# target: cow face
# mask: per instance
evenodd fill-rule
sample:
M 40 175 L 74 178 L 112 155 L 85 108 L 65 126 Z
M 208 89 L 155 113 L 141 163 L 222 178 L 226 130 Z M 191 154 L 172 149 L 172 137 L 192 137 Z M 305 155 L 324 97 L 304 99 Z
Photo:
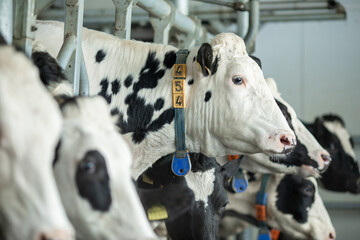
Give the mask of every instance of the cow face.
M 55 102 L 41 84 L 38 71 L 24 55 L 9 47 L 1 46 L 0 51 L 0 229 L 0 239 L 47 239 L 73 239 L 74 232 L 65 214 L 55 182 L 51 166 L 55 148 L 60 137 L 61 127 L 61 116 Z
M 315 239 L 313 240 L 335 239 L 335 231 L 328 214 L 318 193 L 318 189 L 315 179 L 311 178 L 303 178 L 297 175 L 272 174 L 268 181 L 266 191 L 268 195 L 266 210 L 266 222 L 269 227 L 277 229 L 286 234 L 290 235 L 296 239 Z M 228 208 L 224 213 L 224 217 L 221 223 L 220 231 L 222 236 L 227 236 L 241 231 L 250 224 L 254 224 L 258 226 L 259 222 L 255 218 L 255 207 L 256 195 L 260 188 L 261 182 L 261 174 L 251 174 L 248 188 L 244 193 L 238 194 L 229 194 L 229 200 L 230 204 Z
M 201 154 L 190 154 L 190 158 L 192 162 L 192 170 L 184 177 L 178 177 L 170 172 L 170 160 L 167 164 L 162 163 L 163 159 L 158 161 L 153 167 L 146 171 L 145 175 L 153 180 L 149 187 L 155 188 L 164 185 L 168 188 L 172 184 L 181 184 L 194 193 L 194 199 L 188 204 L 189 208 L 185 213 L 175 218 L 166 220 L 166 226 L 169 234 L 172 239 L 217 239 L 220 218 L 223 211 L 228 202 L 227 195 L 223 185 L 223 181 L 228 179 L 235 174 L 239 166 L 239 161 L 235 160 L 222 167 L 212 158 L 208 158 Z M 140 187 L 145 187 L 142 177 L 137 181 Z
M 210 44 L 204 44 L 196 51 L 191 51 L 187 61 L 187 66 L 193 66 L 189 70 L 188 84 L 192 83 L 187 93 L 186 130 L 190 140 L 206 143 L 197 150 L 209 156 L 217 156 L 231 154 L 263 152 L 268 155 L 283 154 L 289 152 L 295 145 L 296 140 L 293 132 L 289 127 L 274 100 L 264 79 L 262 71 L 255 61 L 246 53 L 245 45 L 242 39 L 234 34 L 224 33 L 213 38 Z M 190 146 L 195 149 L 200 147 L 190 142 Z
M 318 193 L 316 181 L 312 178 L 303 178 L 297 175 L 283 175 L 282 177 L 278 176 L 276 190 L 272 189 L 275 186 L 270 187 L 269 192 L 268 210 L 269 218 L 268 224 L 272 227 L 276 228 L 299 239 L 317 239 L 321 240 L 326 239 L 335 239 L 335 231 L 328 214 Z
M 133 183 L 130 176 L 131 154 L 129 149 L 125 142 L 117 131 L 110 117 L 106 103 L 100 96 L 92 98 L 71 98 L 64 102 L 61 107 L 64 119 L 64 130 L 54 166 L 55 176 L 67 214 L 76 229 L 77 239 L 113 239 L 117 238 L 126 239 L 132 238 L 151 239 L 155 237 L 143 211 Z
M 333 160 L 326 172 L 322 174 L 320 181 L 326 189 L 341 192 L 348 191 L 354 193 L 360 193 L 360 177 L 359 168 L 352 139 L 350 135 L 347 131 L 343 120 L 338 116 L 329 114 L 316 119 L 314 123 L 306 125 L 322 146 L 326 148 L 330 153 Z
M 277 89 L 275 81 L 271 78 L 267 78 L 266 81 L 270 88 L 278 106 L 283 114 L 290 127 L 294 132 L 297 139 L 297 143 L 293 151 L 283 157 L 275 156 L 277 157 L 269 157 L 262 154 L 255 154 L 247 156 L 242 163 L 241 167 L 250 171 L 275 172 L 281 172 L 286 173 L 299 174 L 306 177 L 311 175 L 318 177 L 320 171 L 322 172 L 326 170 L 329 165 L 331 159 L 330 155 L 317 141 L 298 118 L 294 110 L 286 101 L 282 99 Z

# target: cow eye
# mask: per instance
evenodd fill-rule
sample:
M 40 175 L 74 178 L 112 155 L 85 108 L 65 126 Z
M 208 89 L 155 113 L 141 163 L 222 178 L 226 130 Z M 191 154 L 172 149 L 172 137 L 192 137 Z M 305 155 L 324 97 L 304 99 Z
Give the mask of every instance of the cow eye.
M 314 190 L 313 186 L 309 185 L 307 187 L 306 185 L 303 189 L 303 192 L 306 196 L 311 197 L 314 195 Z
M 96 170 L 96 166 L 94 162 L 95 161 L 90 160 L 87 160 L 83 161 L 80 165 L 80 169 L 88 174 L 93 174 Z
M 330 149 L 331 151 L 335 150 L 335 144 L 331 143 L 330 144 Z
M 241 85 L 243 82 L 243 78 L 240 76 L 234 76 L 232 79 L 233 83 L 237 85 Z

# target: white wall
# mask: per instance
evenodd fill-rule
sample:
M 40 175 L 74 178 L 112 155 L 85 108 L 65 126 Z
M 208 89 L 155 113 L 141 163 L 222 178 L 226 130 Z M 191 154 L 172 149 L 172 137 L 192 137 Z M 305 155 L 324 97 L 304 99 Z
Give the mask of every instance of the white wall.
M 339 0 L 346 8 L 347 20 L 276 23 L 267 23 L 263 25 L 256 39 L 256 48 L 254 55 L 262 60 L 265 77 L 274 77 L 278 83 L 278 87 L 283 96 L 295 109 L 300 117 L 308 122 L 323 113 L 336 113 L 341 115 L 344 119 L 351 134 L 360 136 L 360 7 L 360 1 Z

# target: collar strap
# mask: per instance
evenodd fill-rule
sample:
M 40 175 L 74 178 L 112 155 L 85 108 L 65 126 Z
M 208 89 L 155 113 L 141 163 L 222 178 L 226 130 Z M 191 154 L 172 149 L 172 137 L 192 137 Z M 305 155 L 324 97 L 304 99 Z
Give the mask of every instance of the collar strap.
M 182 176 L 186 175 L 191 169 L 191 163 L 188 152 L 186 148 L 185 141 L 185 125 L 184 110 L 186 106 L 185 99 L 185 95 L 186 63 L 186 59 L 189 53 L 189 50 L 179 50 L 176 54 L 176 62 L 173 67 L 173 83 L 172 88 L 173 102 L 173 106 L 175 113 L 175 137 L 176 151 L 173 157 L 171 168 L 175 175 Z

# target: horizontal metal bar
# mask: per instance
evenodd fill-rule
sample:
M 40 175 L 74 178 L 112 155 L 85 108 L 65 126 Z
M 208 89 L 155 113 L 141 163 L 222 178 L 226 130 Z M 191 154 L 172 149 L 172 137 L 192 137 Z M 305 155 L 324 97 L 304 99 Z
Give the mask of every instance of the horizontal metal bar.
M 170 15 L 171 9 L 170 5 L 163 0 L 152 1 L 146 0 L 138 0 L 137 5 L 139 6 L 153 15 L 160 18 Z M 195 31 L 196 25 L 195 21 L 193 20 L 189 17 L 182 14 L 177 10 L 176 10 L 174 23 L 174 27 L 180 31 L 186 33 L 190 33 Z
M 260 21 L 263 22 L 270 22 L 289 21 L 304 21 L 325 20 L 335 20 L 344 19 L 346 18 L 346 14 L 342 13 L 311 13 L 309 14 L 291 14 L 271 15 L 261 15 Z
M 360 209 L 360 203 L 354 202 L 324 202 L 325 207 L 328 209 Z

